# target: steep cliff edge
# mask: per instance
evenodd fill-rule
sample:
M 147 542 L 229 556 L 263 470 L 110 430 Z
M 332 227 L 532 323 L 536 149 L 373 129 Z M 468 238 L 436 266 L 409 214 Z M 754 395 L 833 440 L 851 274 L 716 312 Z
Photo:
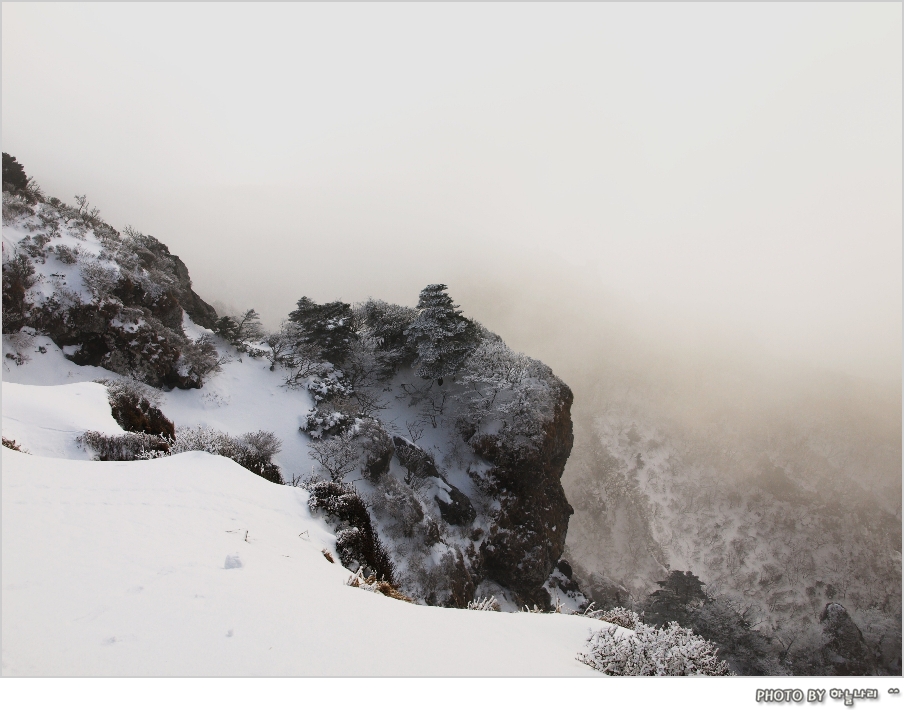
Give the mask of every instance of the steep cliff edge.
M 158 240 L 128 227 L 121 233 L 102 221 L 82 196 L 74 207 L 44 196 L 30 183 L 24 187 L 4 184 L 3 289 L 4 375 L 26 370 L 29 359 L 40 358 L 47 373 L 91 366 L 90 379 L 136 381 L 161 389 L 160 410 L 176 427 L 157 436 L 168 442 L 106 442 L 95 436 L 82 439 L 104 444 L 103 459 L 122 453 L 128 460 L 196 449 L 225 455 L 217 442 L 265 441 L 267 465 L 282 473 L 268 477 L 308 489 L 313 511 L 329 520 L 337 533 L 336 552 L 344 566 L 393 581 L 411 598 L 424 604 L 464 607 L 477 598 L 495 597 L 503 609 L 554 606 L 550 592 L 572 609 L 587 604 L 572 580 L 556 573 L 572 512 L 560 481 L 573 443 L 571 415 L 572 391 L 545 364 L 509 349 L 501 338 L 461 314 L 442 283 L 426 286 L 415 309 L 379 302 L 318 304 L 303 296 L 279 332 L 265 333 L 252 310 L 237 318 L 221 317 L 193 291 L 186 265 Z
M 494 465 L 489 473 L 498 481 L 500 509 L 480 550 L 483 557 L 483 568 L 488 576 L 514 591 L 529 604 L 537 604 L 545 609 L 550 603 L 550 598 L 543 586 L 563 553 L 569 520 L 574 511 L 566 498 L 561 479 L 574 439 L 570 411 L 573 400 L 572 391 L 563 383 L 559 383 L 553 418 L 544 426 L 541 443 L 535 447 L 513 447 L 490 435 L 479 436 L 472 445 L 475 452 Z

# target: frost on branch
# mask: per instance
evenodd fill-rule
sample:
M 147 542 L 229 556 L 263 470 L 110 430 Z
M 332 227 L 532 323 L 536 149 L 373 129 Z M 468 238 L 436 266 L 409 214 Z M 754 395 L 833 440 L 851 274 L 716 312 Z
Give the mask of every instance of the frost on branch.
M 715 645 L 674 622 L 661 629 L 643 624 L 637 620 L 633 634 L 619 631 L 614 625 L 593 633 L 588 641 L 589 652 L 579 653 L 576 659 L 607 675 L 628 676 L 722 676 L 733 675 L 727 663 L 718 659 Z
M 494 595 L 486 598 L 476 598 L 472 601 L 468 603 L 467 607 L 469 610 L 490 611 L 500 611 L 500 606 Z
M 478 347 L 474 350 L 458 378 L 463 390 L 457 397 L 463 407 L 459 422 L 460 427 L 475 432 L 495 422 L 501 424 L 500 436 L 504 438 L 522 438 L 537 444 L 543 435 L 543 425 L 552 419 L 558 394 L 558 380 L 549 367 L 509 348 L 498 336 L 485 331 Z
M 408 602 L 413 603 L 412 599 L 405 595 L 396 587 L 384 579 L 377 580 L 375 575 L 371 575 L 365 579 L 360 567 L 357 572 L 348 579 L 346 583 L 349 586 L 373 592 L 382 594 L 388 597 Z

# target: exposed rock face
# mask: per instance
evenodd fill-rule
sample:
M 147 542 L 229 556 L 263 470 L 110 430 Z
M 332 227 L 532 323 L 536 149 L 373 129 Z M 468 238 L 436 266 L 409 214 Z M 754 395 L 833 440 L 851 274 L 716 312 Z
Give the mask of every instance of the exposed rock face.
M 501 507 L 480 549 L 484 570 L 489 577 L 516 592 L 526 604 L 538 604 L 544 608 L 550 605 L 549 595 L 542 587 L 563 553 L 569 518 L 575 512 L 566 498 L 560 481 L 573 444 L 573 431 L 570 410 L 573 400 L 572 391 L 561 382 L 553 419 L 545 427 L 542 442 L 537 446 L 505 446 L 498 437 L 488 435 L 472 438 L 473 450 L 494 465 L 490 475 L 499 485 Z
M 65 310 L 46 306 L 32 311 L 33 317 L 27 322 L 40 332 L 45 333 L 60 347 L 75 346 L 75 350 L 66 354 L 75 364 L 103 367 L 112 371 L 129 375 L 152 386 L 187 389 L 201 387 L 201 378 L 180 371 L 179 360 L 184 348 L 185 340 L 180 331 L 169 328 L 150 314 L 149 309 L 131 309 L 116 303 L 109 302 L 97 306 L 89 304 L 74 305 Z
M 449 501 L 440 496 L 434 496 L 442 518 L 451 525 L 462 526 L 470 525 L 476 517 L 476 512 L 468 496 L 449 482 L 438 470 L 431 454 L 420 447 L 398 436 L 394 436 L 393 442 L 399 461 L 408 472 L 410 476 L 421 478 L 435 478 L 443 482 Z
M 148 250 L 154 254 L 158 261 L 168 262 L 171 272 L 175 278 L 175 282 L 171 295 L 176 306 L 181 307 L 191 318 L 195 323 L 209 329 L 214 329 L 218 317 L 215 309 L 198 296 L 192 289 L 192 284 L 187 267 L 179 257 L 170 253 L 167 246 L 149 236 Z M 181 313 L 179 313 L 180 320 L 177 324 L 181 324 Z
M 823 628 L 823 636 L 825 643 L 822 650 L 822 658 L 824 667 L 835 675 L 875 675 L 877 670 L 876 658 L 866 642 L 861 631 L 851 619 L 843 605 L 836 603 L 828 603 L 819 617 Z
M 431 455 L 420 447 L 399 436 L 393 436 L 393 442 L 399 461 L 411 476 L 422 478 L 442 478 Z
M 466 495 L 453 485 L 447 484 L 449 488 L 447 494 L 449 498 L 448 502 L 444 501 L 441 497 L 437 496 L 435 498 L 443 519 L 451 525 L 465 526 L 473 522 L 476 516 L 476 512 L 470 500 Z
M 4 215 L 4 221 L 20 236 L 4 246 L 3 275 L 3 332 L 13 333 L 26 326 L 49 336 L 77 364 L 103 367 L 156 387 L 199 388 L 205 375 L 216 367 L 216 351 L 210 343 L 194 343 L 185 337 L 182 326 L 184 311 L 199 325 L 213 328 L 217 313 L 194 292 L 184 263 L 155 238 L 128 230 L 125 236 L 93 215 L 51 199 L 22 207 L 16 215 Z

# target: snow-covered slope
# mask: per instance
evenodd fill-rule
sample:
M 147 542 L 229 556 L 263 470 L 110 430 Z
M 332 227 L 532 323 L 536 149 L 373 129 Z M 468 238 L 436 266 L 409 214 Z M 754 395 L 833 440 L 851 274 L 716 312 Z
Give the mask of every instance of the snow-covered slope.
M 326 560 L 321 550 L 332 548 L 333 532 L 307 510 L 305 490 L 272 484 L 226 459 L 196 452 L 156 460 L 124 463 L 63 460 L 26 455 L 4 448 L 2 462 L 3 675 L 594 675 L 594 671 L 574 659 L 590 633 L 606 624 L 585 617 L 545 614 L 508 614 L 418 606 L 346 586 L 349 571 Z
M 8 382 L 3 385 L 2 431 L 5 438 L 11 439 L 31 453 L 43 456 L 74 459 L 92 459 L 93 453 L 77 446 L 76 438 L 87 430 L 91 430 L 114 436 L 124 434 L 123 430 L 112 416 L 106 389 L 103 385 L 91 382 L 77 383 L 51 387 L 19 384 Z

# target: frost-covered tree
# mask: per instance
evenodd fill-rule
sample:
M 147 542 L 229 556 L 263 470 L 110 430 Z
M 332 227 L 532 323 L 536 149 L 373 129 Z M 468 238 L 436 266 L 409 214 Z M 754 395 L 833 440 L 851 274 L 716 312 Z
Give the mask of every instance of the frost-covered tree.
M 382 366 L 381 377 L 388 377 L 395 373 L 399 366 L 410 364 L 416 355 L 406 335 L 406 330 L 417 316 L 417 310 L 378 300 L 370 299 L 363 304 L 356 307 L 356 319 L 361 337 L 373 342 L 376 355 Z
M 416 352 L 415 366 L 417 375 L 425 379 L 440 379 L 455 374 L 462 366 L 476 346 L 478 339 L 478 330 L 475 323 L 462 315 L 447 292 L 447 286 L 443 284 L 431 284 L 421 291 L 417 308 L 418 314 L 405 331 L 409 343 Z
M 352 308 L 349 304 L 337 301 L 319 305 L 306 297 L 302 297 L 297 303 L 297 308 L 289 314 L 289 320 L 299 325 L 299 343 L 316 346 L 325 360 L 335 364 L 340 364 L 346 359 L 353 343 L 358 337 L 354 329 Z
M 660 629 L 643 623 L 637 615 L 620 607 L 607 612 L 616 626 L 611 626 L 593 633 L 588 641 L 589 652 L 577 654 L 578 660 L 607 675 L 626 676 L 722 676 L 734 675 L 728 664 L 718 658 L 718 648 L 712 643 L 673 622 Z M 634 633 L 618 630 L 617 625 L 630 629 Z
M 22 165 L 12 156 L 4 152 L 2 155 L 2 181 L 5 190 L 8 186 L 13 190 L 24 190 L 28 183 L 28 178 Z
M 229 342 L 242 350 L 245 342 L 250 341 L 261 341 L 265 335 L 264 329 L 260 322 L 260 315 L 253 309 L 249 309 L 237 317 L 225 315 L 218 319 L 216 323 L 216 332 Z
M 456 379 L 463 387 L 455 396 L 461 404 L 459 421 L 465 431 L 476 431 L 484 423 L 493 421 L 502 422 L 501 437 L 522 436 L 535 440 L 542 439 L 544 426 L 553 416 L 558 394 L 557 380 L 550 369 L 542 363 L 510 349 L 498 336 L 484 332 L 480 343 L 468 359 Z

